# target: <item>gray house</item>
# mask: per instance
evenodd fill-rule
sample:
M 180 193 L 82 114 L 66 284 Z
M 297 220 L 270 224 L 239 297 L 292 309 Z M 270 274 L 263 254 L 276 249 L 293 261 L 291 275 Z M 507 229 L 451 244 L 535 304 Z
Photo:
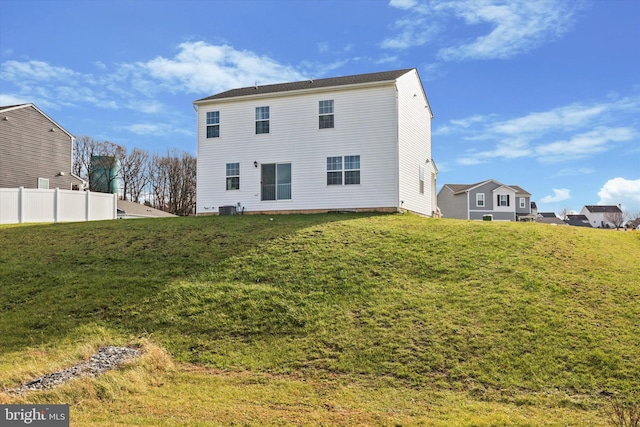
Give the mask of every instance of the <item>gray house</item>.
M 451 218 L 475 220 L 481 220 L 486 218 L 499 221 L 532 221 L 536 216 L 532 213 L 531 194 L 516 185 L 506 185 L 492 179 L 485 181 L 473 184 L 444 184 L 437 196 L 438 206 L 444 218 Z
M 84 183 L 82 179 L 72 174 L 72 154 L 74 137 L 33 104 L 22 104 L 11 106 L 0 106 L 0 188 L 15 188 L 19 187 L 51 189 L 56 188 L 70 190 L 83 188 Z

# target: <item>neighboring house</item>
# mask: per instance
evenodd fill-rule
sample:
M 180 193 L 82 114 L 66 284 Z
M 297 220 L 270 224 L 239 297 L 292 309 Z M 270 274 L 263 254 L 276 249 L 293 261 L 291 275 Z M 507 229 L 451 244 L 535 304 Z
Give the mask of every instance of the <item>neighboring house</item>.
M 416 68 L 392 71 L 234 89 L 195 101 L 197 109 L 197 214 L 245 212 L 264 213 L 323 212 L 341 210 L 397 212 L 404 209 L 424 215 L 433 215 L 436 210 L 435 184 L 437 169 L 432 158 L 431 143 L 432 112 Z
M 585 215 L 581 214 L 568 214 L 567 217 L 564 221 L 566 224 L 572 226 L 591 227 L 589 220 Z
M 489 215 L 492 220 L 501 221 L 531 221 L 536 218 L 532 213 L 531 194 L 516 185 L 505 185 L 493 179 L 473 184 L 444 184 L 437 196 L 437 204 L 444 218 L 451 218 L 475 220 L 481 220 Z
M 562 219 L 558 218 L 554 212 L 541 212 L 537 214 L 535 221 L 535 222 L 548 224 L 559 225 L 567 225 Z
M 615 216 L 619 216 L 620 224 L 623 222 L 623 213 L 620 206 L 612 205 L 585 205 L 580 212 L 580 213 L 588 218 L 590 225 L 595 228 L 616 228 L 616 225 L 611 221 Z
M 72 154 L 74 137 L 33 104 L 23 104 L 19 105 L 0 107 L 0 188 L 31 188 L 50 189 L 57 188 L 69 190 L 78 190 L 84 187 L 83 180 L 72 174 Z

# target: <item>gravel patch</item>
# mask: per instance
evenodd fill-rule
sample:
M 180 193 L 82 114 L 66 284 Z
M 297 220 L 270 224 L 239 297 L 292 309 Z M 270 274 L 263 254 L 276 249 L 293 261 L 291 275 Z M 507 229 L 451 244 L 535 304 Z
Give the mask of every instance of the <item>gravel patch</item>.
M 126 347 L 121 347 L 107 346 L 99 349 L 98 353 L 91 356 L 89 360 L 80 363 L 67 369 L 44 375 L 23 384 L 19 387 L 5 390 L 7 394 L 22 394 L 29 391 L 50 389 L 82 376 L 89 376 L 93 377 L 109 370 L 114 369 L 127 360 L 138 357 L 143 353 L 139 350 Z

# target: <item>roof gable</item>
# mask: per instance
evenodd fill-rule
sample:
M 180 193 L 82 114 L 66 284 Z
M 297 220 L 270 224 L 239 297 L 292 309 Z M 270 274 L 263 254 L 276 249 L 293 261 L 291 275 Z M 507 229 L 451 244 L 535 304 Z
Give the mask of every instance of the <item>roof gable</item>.
M 18 109 L 31 107 L 32 108 L 43 116 L 62 131 L 66 134 L 72 139 L 75 139 L 75 137 L 60 125 L 41 110 L 33 103 L 29 103 L 25 104 L 21 104 L 9 106 L 0 106 L 0 112 L 7 112 Z
M 194 101 L 194 103 L 198 103 L 213 100 L 256 95 L 271 94 L 294 91 L 334 87 L 391 81 L 395 81 L 397 78 L 415 69 L 405 69 L 356 75 L 318 79 L 313 79 L 296 82 L 275 84 L 260 86 L 255 86 L 233 89 Z

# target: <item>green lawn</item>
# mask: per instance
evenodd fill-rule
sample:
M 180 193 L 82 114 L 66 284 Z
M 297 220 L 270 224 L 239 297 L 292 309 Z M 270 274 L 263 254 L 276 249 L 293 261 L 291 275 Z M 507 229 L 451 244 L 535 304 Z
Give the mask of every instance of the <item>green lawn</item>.
M 129 367 L 99 378 L 77 381 L 53 391 L 12 398 L 0 392 L 0 403 L 31 402 L 71 403 L 73 425 L 335 425 L 610 425 L 607 414 L 611 398 L 637 403 L 640 389 L 640 233 L 519 223 L 472 222 L 401 215 L 330 214 L 314 215 L 205 217 L 0 227 L 0 388 L 14 386 L 30 378 L 75 363 L 104 344 L 137 344 L 149 349 L 146 356 Z

